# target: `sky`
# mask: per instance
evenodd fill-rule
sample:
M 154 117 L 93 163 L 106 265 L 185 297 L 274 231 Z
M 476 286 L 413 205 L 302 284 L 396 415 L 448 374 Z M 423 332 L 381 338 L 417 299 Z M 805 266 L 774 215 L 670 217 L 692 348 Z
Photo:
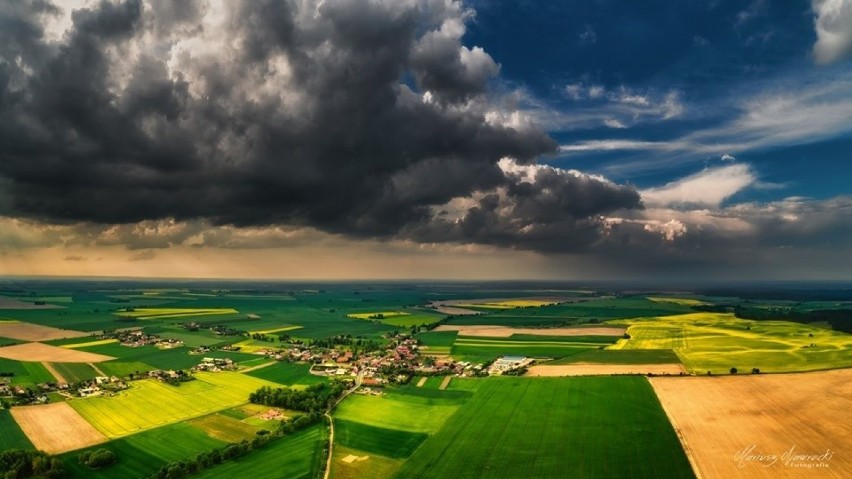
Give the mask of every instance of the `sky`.
M 294 279 L 479 279 L 850 280 L 852 270 L 852 0 L 563 1 L 421 0 L 249 1 L 33 0 L 0 3 L 0 276 L 105 276 Z

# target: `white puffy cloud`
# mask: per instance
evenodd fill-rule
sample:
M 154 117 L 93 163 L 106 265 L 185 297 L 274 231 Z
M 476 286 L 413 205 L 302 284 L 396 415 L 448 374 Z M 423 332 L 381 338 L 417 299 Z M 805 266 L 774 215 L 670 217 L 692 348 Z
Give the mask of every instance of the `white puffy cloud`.
M 812 6 L 815 13 L 815 28 L 817 36 L 817 41 L 813 48 L 813 53 L 817 63 L 826 64 L 839 60 L 852 54 L 852 0 L 814 0 Z
M 700 172 L 672 182 L 660 187 L 652 188 L 641 191 L 642 200 L 647 204 L 671 206 L 686 205 L 699 205 L 711 207 L 719 207 L 723 201 L 746 188 L 756 181 L 756 176 L 747 164 L 735 164 L 728 166 L 713 168 L 708 168 Z

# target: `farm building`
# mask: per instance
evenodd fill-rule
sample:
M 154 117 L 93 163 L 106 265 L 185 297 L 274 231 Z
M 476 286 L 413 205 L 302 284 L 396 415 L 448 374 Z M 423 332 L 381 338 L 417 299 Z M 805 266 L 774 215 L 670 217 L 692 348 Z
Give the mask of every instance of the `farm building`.
M 530 363 L 532 360 L 522 356 L 504 356 L 497 359 L 489 368 L 489 374 L 501 374 L 506 371 L 522 367 Z

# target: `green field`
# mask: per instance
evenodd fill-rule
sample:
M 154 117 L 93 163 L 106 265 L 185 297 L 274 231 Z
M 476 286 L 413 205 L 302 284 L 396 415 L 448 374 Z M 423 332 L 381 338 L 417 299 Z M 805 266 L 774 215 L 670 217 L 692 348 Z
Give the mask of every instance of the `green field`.
M 149 379 L 133 382 L 131 389 L 121 392 L 117 397 L 98 397 L 75 400 L 68 403 L 97 429 L 108 437 L 114 438 L 124 436 L 155 427 L 205 415 L 247 402 L 249 394 L 262 386 L 275 386 L 275 384 L 235 372 L 221 372 L 219 373 L 196 373 L 196 380 L 173 386 Z
M 282 361 L 272 365 L 247 372 L 246 374 L 258 378 L 288 386 L 295 385 L 309 385 L 327 381 L 324 377 L 313 375 L 309 372 L 310 364 L 292 363 Z
M 456 316 L 449 320 L 447 324 L 464 325 L 477 325 L 481 324 L 524 327 L 537 326 L 572 325 L 618 318 L 631 318 L 680 314 L 694 311 L 689 306 L 672 303 L 656 302 L 643 297 L 625 297 L 623 298 L 598 299 L 582 302 L 530 308 L 518 308 L 499 311 L 489 314 L 461 316 Z
M 99 375 L 91 366 L 85 363 L 49 363 L 68 383 L 73 383 L 90 380 Z
M 426 331 L 417 334 L 415 338 L 419 340 L 422 345 L 426 347 L 423 351 L 424 353 L 433 354 L 449 354 L 453 345 L 457 338 L 458 332 L 456 331 Z
M 446 420 L 450 418 L 464 401 L 450 395 L 443 397 L 434 397 L 416 396 L 412 394 L 393 394 L 389 393 L 379 397 L 373 396 L 351 395 L 337 407 L 334 418 L 356 422 L 380 428 L 392 429 L 416 433 L 435 433 Z M 444 391 L 426 390 L 440 393 Z
M 32 386 L 46 382 L 54 382 L 55 378 L 41 363 L 33 362 L 26 362 L 11 360 L 10 359 L 0 358 L 0 372 L 9 373 L 13 373 L 14 375 L 6 378 L 11 384 L 24 387 Z
M 335 439 L 334 454 L 331 477 L 335 479 L 362 479 L 366 478 L 375 479 L 387 478 L 392 477 L 404 462 L 404 459 L 394 459 L 360 450 L 350 448 L 340 445 Z M 357 460 L 347 463 L 342 460 L 351 455 L 362 458 L 366 457 L 367 460 Z
M 8 409 L 0 409 L 0 435 L 0 451 L 11 449 L 34 449 L 34 447 L 15 421 Z
M 113 314 L 124 317 L 134 318 L 142 320 L 160 320 L 183 319 L 190 318 L 194 319 L 201 316 L 220 315 L 230 315 L 239 313 L 236 309 L 232 308 L 135 308 L 130 311 L 119 311 Z
M 680 359 L 671 349 L 626 349 L 622 350 L 600 349 L 594 349 L 547 363 L 548 365 L 571 364 L 581 362 L 608 364 L 676 364 L 680 363 Z
M 180 423 L 158 428 L 81 450 L 68 453 L 61 456 L 72 477 L 79 478 L 127 479 L 146 478 L 157 472 L 164 464 L 189 457 L 199 452 L 206 451 L 222 446 L 226 443 L 209 437 L 202 431 L 188 424 Z M 78 455 L 85 450 L 97 450 L 104 448 L 110 450 L 118 456 L 118 463 L 95 470 L 79 464 Z
M 151 370 L 158 369 L 147 364 L 136 361 L 131 361 L 114 360 L 100 363 L 97 365 L 105 374 L 122 378 L 132 374 L 137 375 Z
M 816 326 L 782 321 L 760 321 L 744 320 L 727 313 L 694 313 L 683 315 L 641 319 L 613 321 L 613 323 L 628 325 L 629 340 L 620 340 L 612 349 L 673 349 L 690 372 L 701 373 L 708 371 L 715 373 L 727 373 L 732 366 L 744 372 L 757 368 L 764 372 L 802 371 L 835 368 L 852 366 L 852 335 L 834 331 Z
M 527 340 L 518 340 L 510 338 L 458 337 L 451 349 L 452 356 L 475 360 L 490 360 L 502 355 L 513 355 L 543 358 L 543 357 L 560 358 L 577 354 L 593 348 L 598 348 L 605 344 L 597 341 L 585 341 L 580 337 L 568 337 L 566 341 L 553 340 L 545 336 L 526 336 Z M 533 340 L 529 338 L 538 338 Z
M 377 321 L 383 324 L 399 327 L 423 326 L 433 324 L 443 319 L 443 315 L 432 314 L 417 310 L 411 310 L 407 311 L 391 311 L 369 312 L 350 313 L 346 315 L 351 318 L 364 320 Z M 382 318 L 378 318 L 379 314 Z
M 676 478 L 689 478 L 694 476 L 676 435 L 647 380 L 639 377 L 551 378 L 536 379 L 495 377 L 484 380 L 470 400 L 405 462 L 396 477 L 465 478 L 499 477 L 503 478 L 564 477 Z
M 347 420 L 335 419 L 335 443 L 372 454 L 376 454 L 397 459 L 409 457 L 416 449 L 429 436 L 424 433 L 415 433 L 401 430 L 378 427 Z
M 325 460 L 322 449 L 327 436 L 326 426 L 319 424 L 280 439 L 276 440 L 264 447 L 236 460 L 205 470 L 191 477 L 195 478 L 206 479 L 264 478 L 271 477 L 294 479 L 312 478 Z
M 78 350 L 112 356 L 118 358 L 113 362 L 133 362 L 146 364 L 155 369 L 187 369 L 199 364 L 204 357 L 229 358 L 236 362 L 257 359 L 258 356 L 239 352 L 219 351 L 213 351 L 199 355 L 189 354 L 191 349 L 187 347 L 182 347 L 167 349 L 160 349 L 154 346 L 127 347 L 116 343 L 112 343 L 98 346 L 78 348 Z M 108 361 L 100 364 L 110 364 Z
M 250 439 L 254 437 L 259 428 L 252 426 L 232 417 L 216 413 L 189 421 L 190 424 L 202 430 L 210 436 L 219 440 L 230 443 L 235 443 L 245 439 Z

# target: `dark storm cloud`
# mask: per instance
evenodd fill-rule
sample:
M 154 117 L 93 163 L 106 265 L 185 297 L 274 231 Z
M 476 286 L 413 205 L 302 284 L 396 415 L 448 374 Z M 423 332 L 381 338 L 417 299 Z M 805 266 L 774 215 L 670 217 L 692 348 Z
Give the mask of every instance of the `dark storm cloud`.
M 426 223 L 414 226 L 406 231 L 411 237 L 425 241 L 440 242 L 444 241 L 471 242 L 547 252 L 575 252 L 587 250 L 602 239 L 603 224 L 601 215 L 623 210 L 641 210 L 642 205 L 639 195 L 632 187 L 620 186 L 590 175 L 548 167 L 531 165 L 519 165 L 503 159 L 500 163 L 508 183 L 492 191 L 482 192 L 472 205 L 462 204 L 458 211 L 444 210 Z M 450 203 L 448 209 L 454 209 Z
M 488 86 L 499 72 L 499 66 L 483 49 L 461 45 L 464 26 L 472 14 L 459 4 L 442 1 L 398 2 L 333 1 L 318 5 L 279 1 L 223 2 L 222 12 L 204 2 L 140 2 L 101 2 L 72 14 L 73 25 L 55 42 L 44 32 L 47 17 L 58 14 L 58 7 L 42 1 L 0 6 L 0 167 L 0 214 L 49 222 L 129 223 L 170 218 L 244 227 L 274 225 L 306 226 L 354 237 L 403 237 L 420 241 L 478 242 L 552 251 L 574 250 L 597 241 L 600 230 L 596 216 L 616 209 L 640 207 L 636 191 L 595 178 L 542 170 L 531 184 L 497 165 L 501 158 L 512 157 L 515 165 L 529 165 L 542 155 L 556 152 L 556 143 L 532 123 L 508 121 L 513 112 Z M 476 197 L 478 204 L 452 225 L 435 211 L 455 198 Z M 499 198 L 486 194 L 499 189 Z

